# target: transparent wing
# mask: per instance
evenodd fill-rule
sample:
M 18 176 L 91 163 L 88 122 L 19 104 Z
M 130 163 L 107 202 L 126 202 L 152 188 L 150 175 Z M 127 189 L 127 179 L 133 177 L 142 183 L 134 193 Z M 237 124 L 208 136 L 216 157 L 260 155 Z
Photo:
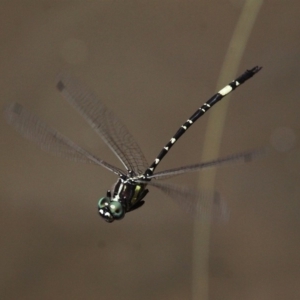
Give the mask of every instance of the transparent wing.
M 79 112 L 91 126 L 110 148 L 123 164 L 127 170 L 132 170 L 137 175 L 145 171 L 148 166 L 148 164 L 140 148 L 126 128 L 108 108 L 85 86 L 67 73 L 63 73 L 58 76 L 57 88 L 71 105 L 76 108 Z
M 77 161 L 99 165 L 117 174 L 124 174 L 121 170 L 96 157 L 76 144 L 66 137 L 40 120 L 37 116 L 33 114 L 17 103 L 13 103 L 5 108 L 4 114 L 7 121 L 10 124 L 26 138 L 35 142 L 42 149 L 56 155 L 64 157 L 74 161 Z
M 229 164 L 238 163 L 245 163 L 250 162 L 266 154 L 266 149 L 257 149 L 259 150 L 254 150 L 246 152 L 231 155 L 223 158 L 219 158 L 208 162 L 199 163 L 171 169 L 155 173 L 147 178 L 163 179 L 178 175 L 189 172 L 193 172 L 201 170 L 206 168 L 217 167 Z
M 151 181 L 146 183 L 157 188 L 170 197 L 188 214 L 199 220 L 211 221 L 219 220 L 224 221 L 228 220 L 229 216 L 229 211 L 224 199 L 221 198 L 218 192 L 214 191 L 212 192 L 195 190 L 188 187 L 178 185 L 170 183 L 164 183 L 155 181 Z

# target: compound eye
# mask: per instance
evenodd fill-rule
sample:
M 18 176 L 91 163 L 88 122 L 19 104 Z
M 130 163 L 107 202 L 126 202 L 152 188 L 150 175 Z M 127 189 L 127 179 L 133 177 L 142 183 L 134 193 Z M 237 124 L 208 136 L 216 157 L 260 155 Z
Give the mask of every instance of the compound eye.
M 124 209 L 120 202 L 116 201 L 111 201 L 109 205 L 109 208 L 111 212 L 114 219 L 118 220 L 123 218 L 125 214 L 124 211 Z
M 105 207 L 109 205 L 110 203 L 110 199 L 106 197 L 102 197 L 98 202 L 98 208 L 100 209 Z

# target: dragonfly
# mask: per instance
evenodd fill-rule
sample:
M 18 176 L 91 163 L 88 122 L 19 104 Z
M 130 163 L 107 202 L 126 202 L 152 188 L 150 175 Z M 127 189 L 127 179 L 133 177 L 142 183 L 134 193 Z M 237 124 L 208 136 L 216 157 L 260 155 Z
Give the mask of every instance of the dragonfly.
M 225 203 L 217 192 L 201 191 L 178 185 L 159 181 L 159 180 L 186 173 L 198 171 L 207 168 L 215 167 L 238 162 L 248 162 L 260 155 L 261 150 L 254 150 L 231 155 L 206 162 L 202 162 L 158 172 L 154 172 L 165 156 L 179 139 L 193 124 L 213 106 L 227 95 L 260 71 L 262 67 L 257 66 L 245 72 L 227 85 L 209 99 L 188 118 L 159 153 L 150 166 L 139 146 L 126 127 L 116 116 L 92 91 L 75 77 L 66 72 L 61 73 L 57 79 L 57 89 L 62 95 L 81 115 L 102 139 L 125 167 L 125 171 L 101 159 L 83 148 L 55 129 L 44 122 L 37 116 L 29 111 L 20 104 L 16 102 L 10 104 L 5 108 L 4 113 L 7 122 L 15 128 L 24 137 L 35 142 L 40 148 L 58 156 L 81 162 L 88 163 L 103 167 L 117 175 L 118 179 L 102 198 L 98 202 L 98 213 L 106 222 L 111 223 L 115 220 L 122 220 L 126 214 L 139 208 L 145 203 L 144 197 L 149 193 L 148 187 L 155 187 L 173 199 L 184 210 L 197 218 L 207 218 L 208 214 L 218 218 L 226 216 L 228 211 Z

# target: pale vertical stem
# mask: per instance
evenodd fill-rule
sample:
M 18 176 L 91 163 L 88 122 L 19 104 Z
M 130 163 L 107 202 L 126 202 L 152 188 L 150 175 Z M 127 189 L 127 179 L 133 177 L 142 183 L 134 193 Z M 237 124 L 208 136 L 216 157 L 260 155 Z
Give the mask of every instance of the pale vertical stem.
M 225 84 L 228 80 L 236 77 L 237 71 L 248 40 L 261 6 L 264 0 L 246 0 L 229 44 L 225 58 L 221 69 L 219 78 L 217 82 L 217 90 Z M 193 260 L 192 300 L 209 300 L 209 265 L 208 267 L 209 251 L 210 227 L 209 222 L 195 222 L 194 229 Z M 226 100 L 220 103 L 218 107 L 213 109 L 210 113 L 206 130 L 203 151 L 201 161 L 208 161 L 219 156 L 220 145 L 228 107 L 230 94 Z M 198 183 L 199 188 L 213 190 L 215 185 L 216 171 L 214 168 L 205 172 L 200 173 Z

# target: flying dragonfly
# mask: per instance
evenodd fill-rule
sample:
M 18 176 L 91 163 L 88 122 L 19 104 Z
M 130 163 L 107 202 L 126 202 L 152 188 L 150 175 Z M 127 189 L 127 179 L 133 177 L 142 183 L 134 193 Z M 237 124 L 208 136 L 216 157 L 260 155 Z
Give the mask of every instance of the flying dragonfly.
M 18 103 L 13 103 L 7 106 L 4 113 L 7 121 L 12 126 L 26 138 L 38 144 L 40 148 L 56 155 L 65 157 L 71 160 L 94 164 L 105 168 L 119 177 L 111 189 L 107 191 L 106 196 L 101 198 L 98 202 L 98 212 L 103 219 L 110 223 L 114 221 L 123 219 L 126 213 L 130 212 L 140 207 L 145 203 L 144 199 L 148 192 L 148 186 L 156 187 L 179 204 L 182 209 L 192 214 L 197 218 L 207 218 L 209 212 L 213 212 L 213 217 L 222 218 L 227 214 L 226 205 L 217 192 L 207 194 L 207 193 L 169 183 L 163 183 L 158 180 L 189 172 L 193 172 L 203 169 L 238 162 L 249 162 L 261 154 L 261 150 L 249 151 L 232 155 L 206 162 L 199 163 L 171 169 L 160 172 L 154 172 L 158 165 L 182 135 L 206 112 L 214 105 L 235 89 L 260 71 L 261 67 L 257 66 L 247 71 L 224 87 L 207 101 L 198 109 L 193 114 L 178 130 L 170 140 L 162 149 L 151 165 L 148 164 L 146 159 L 140 148 L 127 129 L 115 115 L 104 105 L 100 99 L 83 84 L 66 72 L 58 75 L 57 89 L 64 97 L 83 117 L 114 153 L 124 166 L 126 171 L 112 165 L 99 158 L 81 147 L 59 132 L 45 123 Z

